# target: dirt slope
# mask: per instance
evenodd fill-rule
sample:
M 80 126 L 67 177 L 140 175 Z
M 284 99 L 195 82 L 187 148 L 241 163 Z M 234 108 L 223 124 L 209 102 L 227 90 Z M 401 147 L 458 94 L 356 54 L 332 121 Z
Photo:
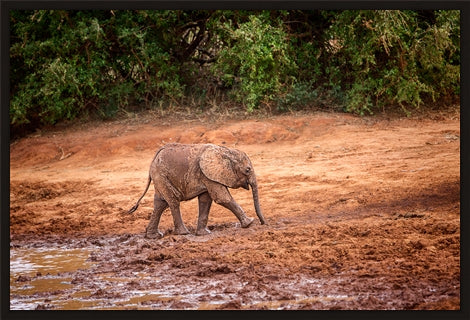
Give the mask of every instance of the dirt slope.
M 79 292 L 89 301 L 108 301 L 107 308 L 149 308 L 192 309 L 197 308 L 264 309 L 458 309 L 460 304 L 460 126 L 458 114 L 437 120 L 413 119 L 360 118 L 344 114 L 316 113 L 311 115 L 279 116 L 261 120 L 200 121 L 196 120 L 166 123 L 150 117 L 144 121 L 124 121 L 84 127 L 74 127 L 32 135 L 14 142 L 10 148 L 10 227 L 12 248 L 29 248 L 59 245 L 90 249 L 91 267 L 68 273 L 73 287 L 54 297 L 57 301 L 69 299 Z M 160 227 L 166 236 L 159 240 L 146 240 L 143 236 L 152 208 L 152 187 L 136 213 L 128 216 L 122 213 L 133 205 L 145 187 L 149 165 L 156 150 L 166 142 L 221 144 L 241 149 L 250 156 L 258 177 L 261 203 L 268 225 L 241 229 L 234 215 L 220 206 L 213 205 L 208 224 L 213 234 L 202 237 L 172 235 L 172 219 L 168 211 L 164 213 Z M 97 286 L 98 274 L 113 277 L 128 277 L 127 290 L 148 290 L 158 278 L 158 287 L 174 288 L 175 299 L 150 298 L 130 304 L 131 294 L 108 283 L 106 296 Z M 192 232 L 197 220 L 197 200 L 182 203 L 183 220 Z M 256 217 L 250 193 L 245 190 L 231 190 L 232 195 L 251 217 Z M 48 300 L 45 294 L 46 308 L 61 308 Z M 181 299 L 193 292 L 201 293 L 195 298 Z M 35 275 L 30 281 L 45 275 Z

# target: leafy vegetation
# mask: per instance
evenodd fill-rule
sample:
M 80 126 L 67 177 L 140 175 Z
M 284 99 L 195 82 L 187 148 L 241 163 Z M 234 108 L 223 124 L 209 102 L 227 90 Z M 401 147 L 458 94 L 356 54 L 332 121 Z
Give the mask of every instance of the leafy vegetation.
M 303 108 L 326 101 L 342 106 L 345 111 L 366 115 L 391 105 L 400 105 L 406 114 L 421 106 L 426 99 L 436 100 L 443 97 L 458 97 L 460 92 L 460 12 L 451 10 L 425 11 L 373 10 L 347 11 L 203 11 L 125 11 L 84 11 L 39 10 L 35 11 L 10 11 L 10 37 L 10 123 L 12 129 L 33 128 L 67 119 L 94 114 L 106 119 L 113 117 L 122 110 L 135 110 L 139 108 L 161 108 L 169 104 L 201 108 L 218 96 L 250 112 L 258 108 L 275 108 L 281 111 Z
M 279 20 L 275 22 L 265 17 L 252 15 L 247 22 L 243 23 L 236 27 L 229 23 L 224 24 L 227 34 L 226 43 L 220 51 L 218 60 L 214 67 L 226 86 L 232 87 L 232 92 L 236 101 L 244 103 L 249 111 L 259 106 L 263 100 L 271 101 L 276 99 L 276 95 L 281 93 L 293 83 L 296 66 L 292 56 L 288 52 L 287 35 L 279 24 L 283 22 Z

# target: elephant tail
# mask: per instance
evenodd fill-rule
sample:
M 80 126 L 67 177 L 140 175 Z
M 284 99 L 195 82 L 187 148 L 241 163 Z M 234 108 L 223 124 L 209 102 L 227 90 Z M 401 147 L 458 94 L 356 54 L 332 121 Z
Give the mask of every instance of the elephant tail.
M 150 175 L 149 175 L 147 183 L 145 190 L 142 195 L 138 200 L 134 206 L 126 213 L 131 214 L 135 211 L 136 211 L 140 203 L 140 202 L 145 195 L 149 188 L 151 181 L 152 180 Z

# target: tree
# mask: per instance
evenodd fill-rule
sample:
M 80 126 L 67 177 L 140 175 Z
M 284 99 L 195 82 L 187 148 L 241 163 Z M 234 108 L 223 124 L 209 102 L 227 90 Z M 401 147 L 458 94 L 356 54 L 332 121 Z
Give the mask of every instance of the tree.
M 175 104 L 187 104 L 193 94 L 213 95 L 224 91 L 223 96 L 248 111 L 274 105 L 280 110 L 305 107 L 320 100 L 336 101 L 348 112 L 366 114 L 396 103 L 408 114 L 411 107 L 420 107 L 425 99 L 437 99 L 444 96 L 458 96 L 460 89 L 460 12 L 455 10 L 421 11 L 382 10 L 304 11 L 195 10 L 191 11 L 171 10 L 100 10 L 82 11 L 48 10 L 23 11 L 19 10 L 10 13 L 11 34 L 10 63 L 10 123 L 12 129 L 31 128 L 81 116 L 95 114 L 103 118 L 114 117 L 120 110 L 161 107 L 166 101 Z

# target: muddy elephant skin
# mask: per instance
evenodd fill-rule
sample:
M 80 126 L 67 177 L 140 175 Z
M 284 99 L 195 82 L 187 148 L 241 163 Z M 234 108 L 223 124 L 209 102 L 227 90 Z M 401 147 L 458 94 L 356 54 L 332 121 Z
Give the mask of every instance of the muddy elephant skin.
M 250 160 L 246 154 L 239 150 L 211 144 L 167 144 L 158 150 L 151 164 L 146 189 L 135 205 L 127 212 L 132 213 L 138 208 L 140 202 L 146 193 L 153 180 L 155 189 L 154 202 L 154 209 L 146 230 L 146 238 L 156 238 L 164 236 L 158 229 L 161 216 L 164 210 L 169 207 L 174 221 L 174 234 L 190 234 L 183 222 L 180 211 L 180 202 L 198 197 L 199 211 L 196 235 L 204 235 L 211 232 L 207 229 L 208 216 L 212 201 L 231 210 L 239 220 L 243 228 L 248 228 L 255 219 L 247 217 L 244 211 L 232 197 L 227 188 L 244 188 L 248 190 L 251 186 L 255 210 L 261 224 L 266 223 L 260 208 L 256 177 Z

